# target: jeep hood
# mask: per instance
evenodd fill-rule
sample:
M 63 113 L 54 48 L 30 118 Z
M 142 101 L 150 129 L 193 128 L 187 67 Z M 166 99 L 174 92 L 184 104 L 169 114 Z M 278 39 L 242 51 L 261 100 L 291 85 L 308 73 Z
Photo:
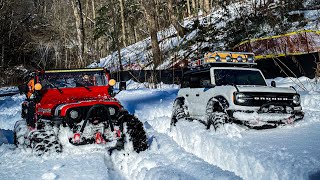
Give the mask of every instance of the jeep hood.
M 298 93 L 292 88 L 279 87 L 263 86 L 242 86 L 238 85 L 237 88 L 238 88 L 240 92 L 261 92 L 278 93 L 286 93 L 293 94 Z

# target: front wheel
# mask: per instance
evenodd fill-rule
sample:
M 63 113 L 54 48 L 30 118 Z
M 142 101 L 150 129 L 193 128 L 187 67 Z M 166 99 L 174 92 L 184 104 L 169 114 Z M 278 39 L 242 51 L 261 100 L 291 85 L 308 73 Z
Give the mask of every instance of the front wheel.
M 206 121 L 207 129 L 210 129 L 211 125 L 213 126 L 215 130 L 216 130 L 225 124 L 228 118 L 228 116 L 224 110 L 221 104 L 218 100 L 214 99 L 210 99 L 206 107 Z
M 127 128 L 127 134 L 129 137 L 129 142 L 130 140 L 133 144 L 133 149 L 138 153 L 142 151 L 145 151 L 148 147 L 147 139 L 145 130 L 144 130 L 142 122 L 137 119 L 136 117 L 132 116 L 133 117 L 129 119 L 126 124 Z

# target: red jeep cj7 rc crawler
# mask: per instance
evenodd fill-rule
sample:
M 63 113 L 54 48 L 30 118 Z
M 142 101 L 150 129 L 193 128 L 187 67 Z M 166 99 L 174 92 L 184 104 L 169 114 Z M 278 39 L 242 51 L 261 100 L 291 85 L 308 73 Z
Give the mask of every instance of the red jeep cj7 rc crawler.
M 110 144 L 110 150 L 123 148 L 126 138 L 133 143 L 133 147 L 136 152 L 144 151 L 148 148 L 146 135 L 142 123 L 135 117 L 129 114 L 114 97 L 113 88 L 115 81 L 111 79 L 108 71 L 102 68 L 97 68 L 93 69 L 54 70 L 38 71 L 34 72 L 34 92 L 22 105 L 22 120 L 16 122 L 14 130 L 14 136 L 15 144 L 21 148 L 31 148 L 34 153 L 41 155 L 46 152 L 62 152 L 62 147 L 58 135 L 61 126 L 70 128 L 73 133 L 72 137 L 66 137 L 71 144 L 76 145 L 93 144 Z M 21 93 L 28 93 L 28 86 L 20 86 L 19 88 Z

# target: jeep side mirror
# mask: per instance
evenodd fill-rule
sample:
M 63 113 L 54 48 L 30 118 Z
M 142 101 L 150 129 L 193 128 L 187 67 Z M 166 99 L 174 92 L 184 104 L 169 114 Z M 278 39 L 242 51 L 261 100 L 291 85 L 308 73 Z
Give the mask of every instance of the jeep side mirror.
M 121 81 L 119 84 L 119 89 L 120 91 L 125 90 L 126 90 L 126 81 Z
M 275 81 L 271 81 L 271 85 L 272 87 L 276 87 L 276 82 Z

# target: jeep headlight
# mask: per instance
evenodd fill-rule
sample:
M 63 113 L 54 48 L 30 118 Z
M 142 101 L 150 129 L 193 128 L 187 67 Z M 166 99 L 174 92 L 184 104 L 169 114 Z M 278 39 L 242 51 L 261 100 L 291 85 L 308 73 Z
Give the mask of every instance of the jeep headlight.
M 300 96 L 298 95 L 294 95 L 293 98 L 293 103 L 297 105 L 301 104 L 300 103 Z
M 115 115 L 116 110 L 114 109 L 116 108 L 110 107 L 109 106 L 109 111 L 110 115 Z
M 244 103 L 246 101 L 245 96 L 246 98 L 245 94 L 241 93 L 237 93 L 235 96 L 235 98 L 236 102 L 240 103 Z
M 75 119 L 77 119 L 79 116 L 79 112 L 75 110 L 71 110 L 69 114 L 70 114 L 70 118 Z

